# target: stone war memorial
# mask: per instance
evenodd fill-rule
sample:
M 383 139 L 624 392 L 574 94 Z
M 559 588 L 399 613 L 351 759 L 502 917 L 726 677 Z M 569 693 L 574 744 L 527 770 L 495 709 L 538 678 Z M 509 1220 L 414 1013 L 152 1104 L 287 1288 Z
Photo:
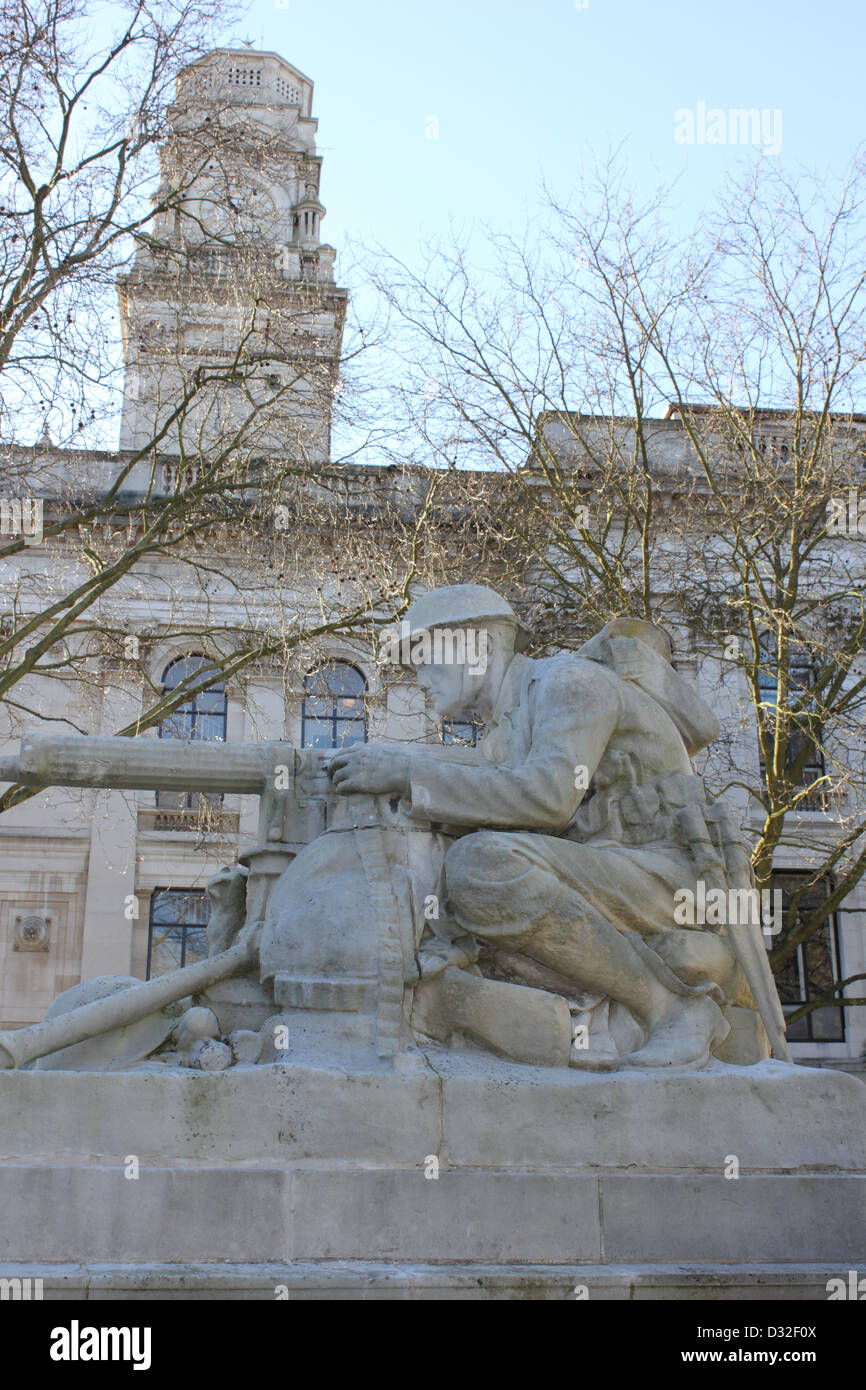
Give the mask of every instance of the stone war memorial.
M 825 1299 L 828 1280 L 847 1277 L 866 1247 L 866 1113 L 858 1078 L 791 1063 L 747 851 L 724 800 L 709 800 L 690 759 L 718 735 L 715 714 L 672 664 L 668 635 L 652 623 L 615 617 L 576 653 L 533 659 L 523 654 L 528 635 L 512 607 L 490 587 L 461 583 L 416 597 L 393 649 L 443 718 L 477 710 L 486 730 L 476 747 L 373 741 L 326 753 L 281 742 L 213 745 L 28 733 L 1 773 L 23 785 L 247 792 L 260 796 L 259 844 L 209 882 L 208 958 L 144 982 L 123 975 L 89 979 L 60 994 L 39 1023 L 0 1034 L 0 1275 L 41 1278 L 53 1297 L 194 1298 Z M 683 925 L 675 906 L 689 892 L 726 908 L 700 925 Z

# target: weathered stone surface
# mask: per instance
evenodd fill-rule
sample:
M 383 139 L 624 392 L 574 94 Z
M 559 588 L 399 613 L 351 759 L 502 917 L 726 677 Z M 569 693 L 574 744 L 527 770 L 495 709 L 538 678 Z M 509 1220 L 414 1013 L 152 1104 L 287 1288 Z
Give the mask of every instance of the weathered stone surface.
M 532 1064 L 567 1066 L 572 1040 L 571 1015 L 565 998 L 551 992 L 485 979 L 454 968 L 447 968 L 435 979 L 423 982 L 416 990 L 412 1024 L 425 1035 L 447 1042 L 456 1031 L 483 1040 L 511 1059 Z
M 722 1172 L 727 1155 L 736 1154 L 742 1171 L 866 1171 L 866 1108 L 861 1081 L 845 1074 L 768 1061 L 746 1069 L 715 1063 L 703 1073 L 617 1073 L 615 1078 L 432 1052 L 407 1074 L 386 1070 L 349 1074 L 300 1065 L 270 1064 L 209 1074 L 165 1068 L 111 1073 L 0 1072 L 0 1159 L 64 1156 L 79 1161 L 92 1156 L 115 1162 L 132 1152 L 147 1160 L 176 1159 L 223 1163 L 276 1160 L 290 1164 L 335 1158 L 353 1167 L 422 1165 L 426 1154 L 437 1154 L 443 1166 L 533 1170 L 551 1169 Z
M 34 1064 L 37 1069 L 86 1070 L 109 1070 L 113 1067 L 127 1065 L 154 1050 L 165 1041 L 177 1021 L 168 1008 L 152 1012 L 137 1020 L 38 1058 Z M 61 993 L 46 1010 L 45 1021 L 60 1018 L 83 1005 L 114 996 L 142 983 L 133 977 L 119 976 L 86 980 Z
M 441 1054 L 433 1066 L 355 1075 L 279 1063 L 216 1073 L 135 1070 L 104 1075 L 29 1071 L 0 1075 L 0 1259 L 87 1268 L 89 1297 L 130 1297 L 139 1277 L 155 1297 L 173 1267 L 228 1262 L 194 1274 L 190 1297 L 274 1296 L 270 1266 L 282 1268 L 295 1297 L 460 1297 L 472 1266 L 498 1268 L 471 1286 L 477 1297 L 559 1298 L 575 1284 L 599 1280 L 590 1297 L 748 1297 L 753 1284 L 767 1297 L 819 1297 L 835 1266 L 856 1267 L 866 1249 L 866 1114 L 859 1080 L 770 1062 L 749 1069 L 716 1065 L 705 1075 L 620 1073 L 615 1078 L 476 1060 Z M 777 1261 L 799 1271 L 789 1293 L 774 1272 L 760 1272 Z M 436 1265 L 445 1269 L 438 1283 L 416 1269 Z M 657 1270 L 649 1280 L 626 1273 L 631 1265 Z M 131 1155 L 140 1162 L 137 1180 L 123 1174 Z M 740 1162 L 738 1179 L 724 1177 L 732 1154 Z
M 489 1062 L 478 1075 L 467 1075 L 453 1058 L 437 1058 L 436 1064 L 443 1076 L 443 1148 L 456 1165 L 484 1165 L 494 1156 L 500 1166 L 577 1166 L 722 1172 L 727 1154 L 737 1154 L 741 1169 L 866 1169 L 866 1109 L 861 1082 L 834 1072 L 832 1083 L 813 1079 L 809 1069 L 769 1061 L 746 1069 L 717 1063 L 702 1073 L 651 1074 L 634 1070 L 608 1077 L 512 1068 Z
M 123 1166 L 83 1165 L 3 1165 L 0 1169 L 0 1247 L 5 1261 L 144 1261 L 211 1260 L 252 1261 L 289 1258 L 289 1175 L 283 1170 L 242 1171 L 215 1168 L 142 1166 L 137 1180 L 127 1177 Z
M 715 1049 L 715 1056 L 721 1061 L 733 1064 L 748 1065 L 756 1059 L 770 1057 L 770 1047 L 766 1032 L 758 1014 L 755 1010 L 734 1005 L 725 1005 L 722 1009 L 723 1015 L 731 1026 L 731 1031 L 727 1038 Z
M 138 1180 L 129 1180 L 122 1166 L 34 1165 L 3 1166 L 0 1246 L 7 1261 L 167 1263 L 224 1260 L 251 1264 L 322 1260 L 573 1265 L 613 1263 L 724 1265 L 728 1263 L 844 1263 L 857 1269 L 866 1248 L 866 1175 L 750 1174 L 733 1181 L 718 1175 L 623 1173 L 618 1175 L 441 1169 L 438 1178 L 427 1178 L 422 1164 L 413 1170 L 322 1168 L 142 1166 Z M 52 1221 L 33 1219 L 50 1210 Z
M 597 1261 L 601 1254 L 597 1183 L 593 1177 L 580 1175 L 477 1172 L 442 1170 L 438 1179 L 426 1179 L 423 1164 L 414 1172 L 297 1173 L 293 1182 L 293 1253 L 297 1259 L 387 1259 L 575 1262 L 579 1260 Z
M 731 1180 L 719 1175 L 613 1175 L 600 1179 L 606 1256 L 615 1262 L 656 1260 L 664 1250 L 664 1260 L 721 1263 L 750 1259 L 816 1262 L 820 1260 L 862 1262 L 866 1248 L 866 1174 L 747 1174 Z
M 354 1075 L 276 1064 L 209 1074 L 170 1068 L 112 1073 L 0 1072 L 0 1159 L 63 1156 L 79 1161 L 92 1156 L 114 1162 L 131 1152 L 146 1160 L 173 1159 L 223 1163 L 278 1159 L 285 1162 L 335 1158 L 362 1165 L 379 1162 L 409 1164 L 436 1150 L 440 1133 L 438 1078 L 431 1073 L 404 1077 L 373 1073 Z

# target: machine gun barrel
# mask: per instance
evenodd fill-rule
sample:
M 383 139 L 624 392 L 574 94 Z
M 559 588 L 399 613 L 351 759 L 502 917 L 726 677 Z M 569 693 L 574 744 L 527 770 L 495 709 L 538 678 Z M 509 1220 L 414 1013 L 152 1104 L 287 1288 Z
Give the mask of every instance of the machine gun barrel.
M 170 1003 L 200 992 L 216 982 L 242 972 L 256 962 L 259 924 L 255 923 L 243 930 L 231 947 L 216 955 L 76 1008 L 65 1014 L 27 1027 L 0 1033 L 0 1070 L 22 1067 L 35 1059 L 76 1044 L 96 1035 L 130 1024 Z
M 0 759 L 0 780 L 15 781 L 30 786 L 63 786 L 261 794 L 279 764 L 294 768 L 294 748 L 289 744 L 275 742 L 231 744 L 153 738 L 74 736 L 34 731 L 23 736 L 19 756 Z

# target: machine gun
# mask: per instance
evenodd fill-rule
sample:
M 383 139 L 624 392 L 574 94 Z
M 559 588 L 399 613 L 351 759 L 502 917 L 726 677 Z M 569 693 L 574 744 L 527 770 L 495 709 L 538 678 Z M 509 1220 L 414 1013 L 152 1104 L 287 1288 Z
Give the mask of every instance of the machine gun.
M 325 828 L 335 799 L 326 772 L 327 754 L 278 741 L 235 745 L 185 742 L 171 739 L 58 735 L 42 731 L 25 734 L 18 754 L 0 759 L 0 779 L 32 787 L 58 786 L 258 794 L 260 801 L 258 845 L 239 859 L 247 871 L 245 921 L 233 945 L 202 961 L 67 1013 L 61 1017 L 0 1036 L 0 1068 L 21 1065 L 92 1036 L 126 1026 L 172 1002 L 201 991 L 255 964 L 256 940 L 273 884 L 298 851 Z
M 259 848 L 305 844 L 324 828 L 329 790 L 326 772 L 327 755 L 312 749 L 300 750 L 283 741 L 237 744 L 197 742 L 155 738 L 75 736 L 36 731 L 24 735 L 18 755 L 0 758 L 0 781 L 17 782 L 30 787 L 57 786 L 246 794 L 260 796 Z

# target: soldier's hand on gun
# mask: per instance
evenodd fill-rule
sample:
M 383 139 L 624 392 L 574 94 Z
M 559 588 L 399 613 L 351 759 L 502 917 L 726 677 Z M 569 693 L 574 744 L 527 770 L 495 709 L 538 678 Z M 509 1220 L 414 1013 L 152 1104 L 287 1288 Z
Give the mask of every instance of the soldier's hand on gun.
M 371 744 L 357 744 L 336 754 L 328 764 L 328 774 L 336 790 L 342 794 L 356 793 L 409 795 L 410 788 L 409 771 L 409 756 L 393 749 Z

